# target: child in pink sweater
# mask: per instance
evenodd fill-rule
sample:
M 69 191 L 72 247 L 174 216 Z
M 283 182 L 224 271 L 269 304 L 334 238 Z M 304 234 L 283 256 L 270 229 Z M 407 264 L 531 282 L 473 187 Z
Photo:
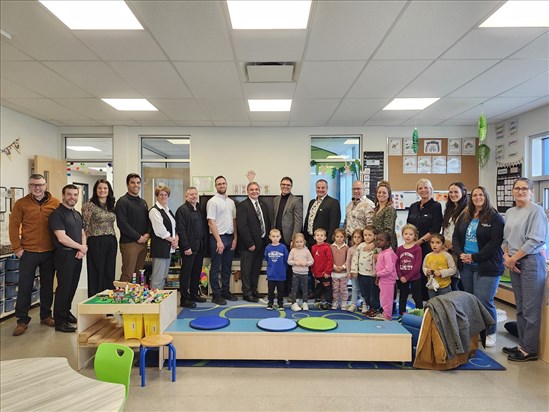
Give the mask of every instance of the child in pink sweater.
M 388 232 L 380 232 L 376 238 L 376 246 L 382 250 L 378 255 L 376 265 L 376 275 L 379 282 L 380 294 L 380 299 L 383 312 L 382 318 L 386 320 L 392 320 L 392 309 L 393 305 L 394 289 L 397 276 L 396 269 L 397 256 L 392 249 L 390 244 L 391 236 Z
M 339 228 L 334 230 L 333 237 L 334 243 L 330 246 L 332 251 L 333 260 L 332 283 L 332 298 L 333 296 L 332 310 L 337 310 L 339 305 L 343 311 L 347 309 L 348 288 L 347 290 L 348 277 L 346 264 L 348 251 L 349 247 L 345 242 L 346 235 L 344 230 Z

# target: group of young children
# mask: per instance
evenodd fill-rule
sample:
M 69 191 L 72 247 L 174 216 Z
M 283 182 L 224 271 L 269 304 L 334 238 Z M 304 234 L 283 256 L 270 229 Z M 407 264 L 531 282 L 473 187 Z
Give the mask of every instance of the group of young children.
M 267 310 L 275 309 L 284 310 L 283 301 L 287 265 L 291 266 L 293 275 L 291 291 L 289 295 L 292 311 L 309 310 L 308 301 L 309 288 L 308 283 L 309 268 L 313 276 L 313 296 L 315 300 L 314 306 L 321 309 L 356 311 L 359 291 L 363 299 L 362 314 L 371 319 L 384 320 L 391 320 L 392 316 L 396 285 L 400 293 L 399 304 L 400 316 L 406 311 L 406 303 L 411 289 L 416 308 L 423 308 L 421 288 L 421 268 L 428 279 L 429 297 L 450 292 L 451 277 L 457 272 L 453 257 L 444 249 L 444 238 L 440 235 L 433 235 L 430 242 L 432 252 L 427 255 L 423 261 L 421 248 L 416 243 L 418 236 L 417 227 L 407 223 L 402 229 L 403 244 L 397 248 L 396 254 L 391 247 L 391 234 L 387 232 L 378 233 L 373 226 L 355 230 L 352 235 L 350 248 L 346 243 L 345 231 L 337 228 L 333 234 L 333 244 L 326 243 L 327 238 L 325 229 L 316 229 L 313 236 L 316 242 L 309 251 L 305 244 L 305 239 L 303 233 L 296 233 L 293 237 L 292 248 L 288 254 L 285 246 L 280 243 L 281 235 L 279 229 L 272 229 L 269 234 L 270 243 L 264 252 L 267 263 L 268 297 Z M 347 284 L 350 278 L 353 287 L 349 305 Z M 297 303 L 298 292 L 301 292 L 302 304 Z M 276 290 L 278 305 L 274 304 Z

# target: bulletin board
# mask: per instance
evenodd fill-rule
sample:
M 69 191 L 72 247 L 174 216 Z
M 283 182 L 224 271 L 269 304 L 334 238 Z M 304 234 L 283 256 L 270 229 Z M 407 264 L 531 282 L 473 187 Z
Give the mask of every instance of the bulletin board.
M 421 178 L 426 178 L 431 181 L 435 190 L 445 189 L 453 182 L 462 181 L 469 190 L 479 184 L 479 167 L 475 154 L 478 143 L 478 138 L 420 138 L 417 154 L 413 154 L 411 138 L 388 138 L 388 178 L 393 191 L 414 190 L 417 182 Z

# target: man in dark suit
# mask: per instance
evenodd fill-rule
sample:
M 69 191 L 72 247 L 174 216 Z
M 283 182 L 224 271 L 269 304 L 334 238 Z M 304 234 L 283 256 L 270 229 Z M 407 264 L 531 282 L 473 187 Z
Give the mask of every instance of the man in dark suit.
M 304 234 L 307 242 L 307 246 L 310 248 L 315 244 L 314 235 L 314 231 L 318 228 L 322 228 L 326 230 L 327 242 L 331 242 L 334 229 L 339 228 L 341 216 L 340 204 L 338 200 L 333 198 L 328 195 L 328 184 L 326 180 L 322 179 L 317 181 L 316 186 L 316 191 L 317 197 L 311 200 L 308 206 L 307 212 L 304 224 Z
M 241 263 L 241 274 L 243 299 L 250 302 L 258 302 L 260 295 L 257 290 L 258 286 L 258 279 L 271 226 L 271 222 L 267 206 L 259 199 L 260 190 L 259 185 L 255 182 L 250 182 L 247 187 L 248 198 L 237 205 L 236 211 L 236 215 L 238 238 L 238 247 L 240 251 Z
M 280 183 L 281 195 L 275 197 L 273 202 L 274 206 L 274 214 L 272 218 L 272 227 L 279 229 L 282 235 L 281 243 L 285 245 L 290 252 L 291 241 L 294 234 L 301 232 L 303 225 L 303 205 L 302 200 L 291 193 L 293 182 L 291 178 L 286 176 L 282 178 Z M 292 289 L 292 271 L 290 266 L 288 266 L 285 287 L 286 296 Z

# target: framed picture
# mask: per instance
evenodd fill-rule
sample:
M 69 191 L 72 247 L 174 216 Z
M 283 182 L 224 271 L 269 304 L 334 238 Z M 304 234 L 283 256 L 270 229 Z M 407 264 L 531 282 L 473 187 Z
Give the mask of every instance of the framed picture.
M 416 155 L 416 153 L 414 153 L 413 146 L 413 139 L 411 138 L 404 138 L 404 143 L 403 154 L 406 155 Z
M 457 173 L 457 174 L 461 173 L 461 156 L 449 156 L 448 155 L 447 160 L 446 174 Z
M 446 174 L 447 165 L 446 156 L 433 156 L 432 159 L 432 173 L 435 174 Z
M 389 145 L 388 151 L 388 155 L 391 156 L 398 156 L 402 155 L 402 138 L 389 138 L 388 141 L 388 147 Z
M 6 213 L 7 211 L 7 199 L 8 197 L 7 188 L 2 186 L 0 188 L 0 213 Z
M 462 155 L 475 155 L 475 138 L 463 138 L 462 141 Z
M 417 173 L 420 174 L 431 174 L 432 166 L 432 160 L 431 156 L 418 156 L 418 169 Z
M 403 173 L 406 174 L 417 174 L 417 156 L 404 156 L 403 159 Z
M 214 177 L 212 176 L 193 176 L 191 180 L 192 180 L 192 186 L 196 187 L 198 192 L 213 192 L 214 188 Z
M 20 187 L 12 187 L 10 188 L 11 192 L 11 195 L 10 212 L 12 208 L 16 201 L 24 197 L 24 188 Z
M 424 141 L 424 153 L 427 154 L 441 154 L 442 152 L 442 141 L 437 139 L 438 140 L 427 139 L 425 140 Z
M 461 155 L 461 138 L 449 138 L 448 141 L 448 147 L 447 154 L 450 155 Z

